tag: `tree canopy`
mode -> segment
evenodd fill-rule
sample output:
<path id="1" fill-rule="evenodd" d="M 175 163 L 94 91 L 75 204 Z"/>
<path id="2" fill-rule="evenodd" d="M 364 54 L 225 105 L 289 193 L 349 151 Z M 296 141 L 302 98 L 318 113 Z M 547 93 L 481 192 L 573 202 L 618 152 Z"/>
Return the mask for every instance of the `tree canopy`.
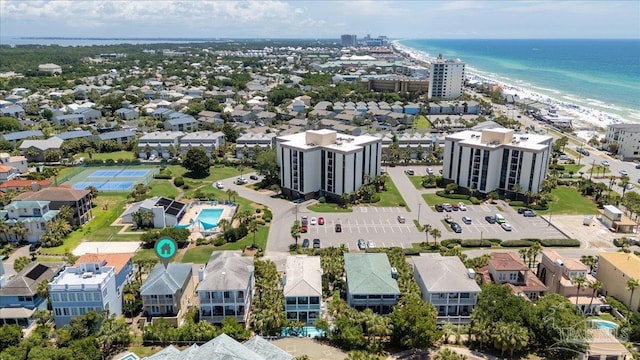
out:
<path id="1" fill-rule="evenodd" d="M 192 173 L 196 177 L 207 177 L 210 173 L 210 162 L 206 152 L 203 148 L 197 147 L 193 147 L 188 150 L 186 155 L 183 161 L 183 167 Z"/>

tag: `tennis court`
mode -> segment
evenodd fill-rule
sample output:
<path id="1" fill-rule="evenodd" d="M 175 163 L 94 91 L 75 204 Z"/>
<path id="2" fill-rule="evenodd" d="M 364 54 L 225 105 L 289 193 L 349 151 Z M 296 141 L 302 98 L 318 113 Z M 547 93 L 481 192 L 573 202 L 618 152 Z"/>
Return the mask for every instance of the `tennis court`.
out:
<path id="1" fill-rule="evenodd" d="M 69 179 L 66 183 L 70 185 L 74 189 L 85 189 L 90 186 L 97 188 L 100 192 L 127 192 L 132 191 L 136 184 L 141 184 L 148 185 L 159 171 L 159 168 L 129 168 L 125 166 L 120 167 L 98 168 L 88 168 Z"/>

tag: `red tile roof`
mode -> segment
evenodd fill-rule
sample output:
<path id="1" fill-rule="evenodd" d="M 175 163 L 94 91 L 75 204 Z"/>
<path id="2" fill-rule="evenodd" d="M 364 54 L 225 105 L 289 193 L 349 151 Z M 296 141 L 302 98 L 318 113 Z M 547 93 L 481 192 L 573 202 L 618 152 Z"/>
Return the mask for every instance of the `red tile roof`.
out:
<path id="1" fill-rule="evenodd" d="M 88 253 L 79 257 L 75 264 L 77 266 L 83 263 L 101 263 L 105 261 L 107 266 L 114 266 L 117 275 L 127 263 L 133 256 L 135 254 L 129 253 Z"/>
<path id="2" fill-rule="evenodd" d="M 504 253 L 492 253 L 489 263 L 495 270 L 500 271 L 506 270 L 519 271 L 525 271 L 529 270 L 528 266 L 513 252 L 506 252 Z"/>
<path id="3" fill-rule="evenodd" d="M 31 187 L 33 183 L 37 183 L 40 187 L 46 187 L 51 185 L 52 184 L 51 180 L 10 180 L 0 184 L 0 188 L 12 188 L 16 187 L 20 188 L 25 187 Z"/>

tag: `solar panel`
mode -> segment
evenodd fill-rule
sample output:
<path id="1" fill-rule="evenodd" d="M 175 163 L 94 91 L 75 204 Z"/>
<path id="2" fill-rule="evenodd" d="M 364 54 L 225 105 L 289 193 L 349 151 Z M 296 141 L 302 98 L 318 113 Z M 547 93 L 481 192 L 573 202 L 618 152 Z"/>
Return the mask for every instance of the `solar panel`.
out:
<path id="1" fill-rule="evenodd" d="M 166 207 L 165 208 L 171 204 L 172 200 L 164 198 L 160 198 L 156 204 L 160 206 Z"/>
<path id="2" fill-rule="evenodd" d="M 166 213 L 170 215 L 174 215 L 174 216 L 178 214 L 181 211 L 178 209 L 173 208 L 169 208 L 165 210 L 165 214 Z"/>
<path id="3" fill-rule="evenodd" d="M 45 272 L 49 269 L 47 266 L 41 264 L 37 264 L 27 275 L 26 273 L 26 277 L 31 279 L 35 281 L 36 280 Z"/>

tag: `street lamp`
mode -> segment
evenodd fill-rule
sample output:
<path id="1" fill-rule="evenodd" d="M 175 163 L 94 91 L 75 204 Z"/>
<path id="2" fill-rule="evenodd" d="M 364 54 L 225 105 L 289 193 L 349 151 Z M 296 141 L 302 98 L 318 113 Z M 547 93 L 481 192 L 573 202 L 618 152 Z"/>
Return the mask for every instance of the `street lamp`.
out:
<path id="1" fill-rule="evenodd" d="M 418 216 L 417 218 L 419 224 L 420 222 L 420 217 L 421 203 L 419 203 L 418 206 Z"/>

